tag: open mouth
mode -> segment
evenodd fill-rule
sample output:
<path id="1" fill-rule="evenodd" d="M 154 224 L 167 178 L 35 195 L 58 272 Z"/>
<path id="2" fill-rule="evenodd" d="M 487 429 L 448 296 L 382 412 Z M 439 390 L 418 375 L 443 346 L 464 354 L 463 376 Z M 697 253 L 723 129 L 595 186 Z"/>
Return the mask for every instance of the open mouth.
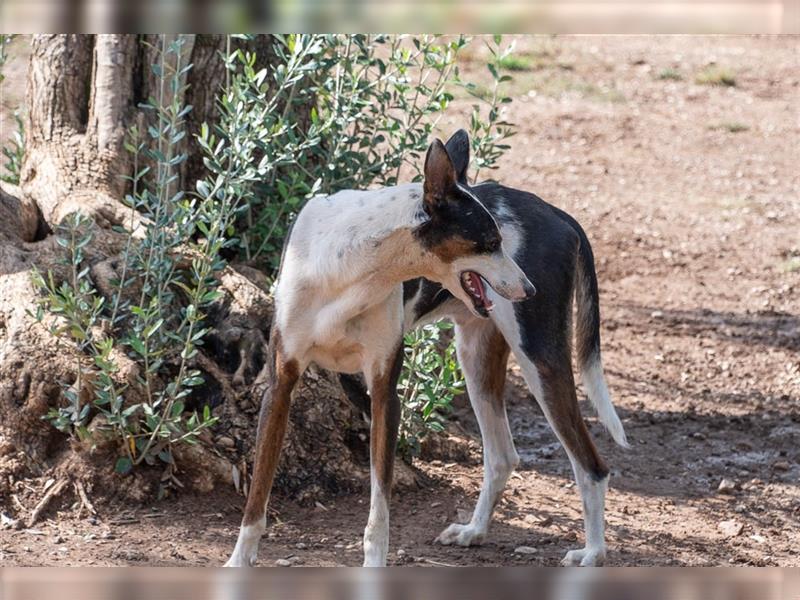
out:
<path id="1" fill-rule="evenodd" d="M 488 317 L 488 314 L 494 307 L 493 303 L 486 297 L 485 287 L 483 278 L 477 273 L 473 271 L 464 271 L 460 277 L 462 287 L 472 300 L 475 311 L 483 317 Z"/>

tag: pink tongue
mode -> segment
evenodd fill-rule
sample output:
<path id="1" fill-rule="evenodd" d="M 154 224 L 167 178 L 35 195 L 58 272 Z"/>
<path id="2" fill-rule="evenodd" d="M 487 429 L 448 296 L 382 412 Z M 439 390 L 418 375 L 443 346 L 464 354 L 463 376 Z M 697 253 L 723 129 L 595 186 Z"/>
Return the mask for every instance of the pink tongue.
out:
<path id="1" fill-rule="evenodd" d="M 480 277 L 473 273 L 469 274 L 473 286 L 477 289 L 479 297 L 485 304 L 486 300 L 484 289 Z"/>

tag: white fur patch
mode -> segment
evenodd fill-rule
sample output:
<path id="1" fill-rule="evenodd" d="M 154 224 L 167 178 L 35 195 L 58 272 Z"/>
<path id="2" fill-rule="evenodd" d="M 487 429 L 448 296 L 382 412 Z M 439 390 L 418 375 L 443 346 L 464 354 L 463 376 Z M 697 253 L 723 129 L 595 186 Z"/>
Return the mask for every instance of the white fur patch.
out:
<path id="1" fill-rule="evenodd" d="M 617 444 L 625 448 L 630 448 L 623 426 L 612 403 L 605 379 L 601 362 L 595 358 L 581 371 L 582 382 L 587 395 L 597 412 L 599 420 L 607 429 Z"/>
<path id="2" fill-rule="evenodd" d="M 363 542 L 364 552 L 364 567 L 385 567 L 389 543 L 389 508 L 386 495 L 376 475 L 373 467 L 371 471 L 371 490 L 370 511 L 367 525 L 365 529 Z"/>
<path id="3" fill-rule="evenodd" d="M 262 524 L 246 526 L 241 527 L 235 548 L 225 567 L 249 567 L 255 564 L 260 539 L 264 532 L 266 527 L 266 518 Z"/>

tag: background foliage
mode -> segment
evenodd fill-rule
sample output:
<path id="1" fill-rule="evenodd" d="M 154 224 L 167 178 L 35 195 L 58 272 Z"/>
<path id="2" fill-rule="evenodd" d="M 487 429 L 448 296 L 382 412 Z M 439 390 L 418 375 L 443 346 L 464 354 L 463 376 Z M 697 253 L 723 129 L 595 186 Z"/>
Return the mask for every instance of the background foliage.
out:
<path id="1" fill-rule="evenodd" d="M 184 160 L 185 117 L 192 109 L 183 103 L 185 74 L 192 67 L 182 63 L 184 37 L 168 44 L 163 37 L 152 72 L 160 81 L 161 94 L 141 106 L 153 125 L 131 129 L 127 146 L 136 164 L 127 201 L 132 211 L 122 270 L 112 297 L 103 296 L 93 284 L 82 253 L 92 238 L 92 225 L 79 215 L 70 216 L 58 233 L 70 276 L 58 283 L 52 273 L 35 275 L 42 297 L 37 317 L 77 349 L 76 381 L 64 386 L 65 405 L 48 415 L 55 426 L 85 440 L 98 433 L 86 428 L 91 415 L 98 412 L 104 416 L 104 430 L 122 447 L 116 470 L 124 474 L 138 464 L 163 462 L 169 474 L 175 443 L 195 443 L 200 432 L 216 421 L 207 406 L 198 413 L 186 410 L 185 399 L 203 380 L 195 359 L 207 333 L 205 311 L 218 295 L 215 276 L 226 264 L 222 256 L 237 256 L 275 275 L 288 227 L 306 199 L 315 194 L 419 180 L 423 154 L 457 89 L 476 98 L 469 124 L 476 172 L 493 168 L 507 146 L 503 143 L 514 131 L 501 117 L 501 106 L 511 100 L 500 93 L 507 76 L 501 76 L 497 65 L 509 55 L 499 36 L 486 41 L 490 55 L 488 67 L 493 83 L 490 92 L 459 79 L 456 55 L 472 42 L 463 36 L 275 35 L 272 51 L 276 59 L 269 69 L 256 69 L 256 55 L 237 49 L 222 57 L 228 70 L 227 85 L 218 95 L 219 121 L 202 127 L 198 136 L 208 174 L 192 191 L 179 189 L 179 169 Z M 463 391 L 463 379 L 444 323 L 410 333 L 400 388 L 403 401 L 401 448 L 405 456 L 414 456 L 425 433 L 440 430 L 453 397 Z M 136 362 L 139 371 L 133 395 L 118 381 L 120 351 Z"/>

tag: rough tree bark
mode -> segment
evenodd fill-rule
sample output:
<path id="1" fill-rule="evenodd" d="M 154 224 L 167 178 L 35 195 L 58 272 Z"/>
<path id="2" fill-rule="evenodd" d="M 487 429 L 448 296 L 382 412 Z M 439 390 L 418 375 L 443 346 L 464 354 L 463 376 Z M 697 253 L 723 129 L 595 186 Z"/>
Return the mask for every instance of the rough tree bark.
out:
<path id="1" fill-rule="evenodd" d="M 76 477 L 85 472 L 88 483 L 115 478 L 109 489 L 127 489 L 130 495 L 147 499 L 155 490 L 154 479 L 139 472 L 126 480 L 112 473 L 113 463 L 91 459 L 88 447 L 70 442 L 42 419 L 51 407 L 63 402 L 61 385 L 75 381 L 76 351 L 33 320 L 36 292 L 31 283 L 30 269 L 52 270 L 57 278 L 63 277 L 62 250 L 52 233 L 67 215 L 77 210 L 95 219 L 95 240 L 86 249 L 86 260 L 97 283 L 115 276 L 125 236 L 112 230 L 112 225 L 129 225 L 130 210 L 121 203 L 132 166 L 123 145 L 125 133 L 139 113 L 136 105 L 149 95 L 151 50 L 135 35 L 34 35 L 27 89 L 26 150 L 19 187 L 0 187 L 0 502 L 20 488 L 19 477 L 55 472 L 58 477 Z M 250 268 L 230 266 L 219 278 L 224 295 L 211 313 L 213 333 L 196 366 L 205 373 L 206 384 L 193 401 L 210 403 L 221 420 L 202 445 L 179 454 L 185 482 L 207 491 L 220 480 L 245 484 L 260 400 L 259 372 L 263 364 L 263 345 L 269 334 L 271 305 L 263 276 Z M 319 493 L 359 487 L 367 480 L 366 423 L 362 413 L 345 392 L 336 377 L 312 369 L 304 379 L 293 405 L 292 424 L 277 485 L 310 501 Z M 199 36 L 189 48 L 195 67 L 188 77 L 194 111 L 188 125 L 193 128 L 215 116 L 214 92 L 223 83 L 224 73 L 217 53 L 225 42 L 223 36 Z M 190 144 L 191 157 L 185 176 L 186 186 L 199 172 L 198 149 Z M 88 471 L 75 468 L 75 460 L 81 460 Z"/>

